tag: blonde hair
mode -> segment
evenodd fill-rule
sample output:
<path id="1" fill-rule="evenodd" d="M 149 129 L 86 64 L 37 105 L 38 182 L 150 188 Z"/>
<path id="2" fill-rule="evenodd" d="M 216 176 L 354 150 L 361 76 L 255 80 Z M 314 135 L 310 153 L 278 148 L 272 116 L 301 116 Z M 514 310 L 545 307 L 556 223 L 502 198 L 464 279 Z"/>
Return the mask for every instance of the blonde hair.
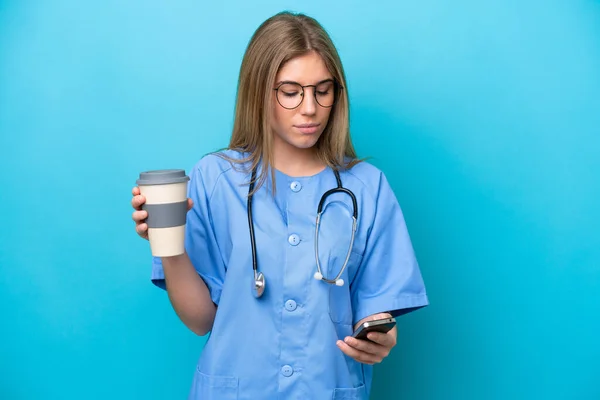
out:
<path id="1" fill-rule="evenodd" d="M 273 154 L 271 128 L 272 108 L 275 80 L 278 72 L 282 65 L 291 59 L 312 51 L 320 55 L 339 87 L 335 104 L 332 108 L 327 125 L 315 146 L 317 157 L 326 165 L 337 170 L 351 167 L 360 161 L 357 157 L 350 137 L 349 126 L 349 104 L 345 74 L 337 50 L 325 29 L 314 19 L 306 15 L 286 11 L 277 14 L 264 21 L 254 33 L 248 45 L 241 64 L 237 92 L 233 130 L 228 149 L 248 153 L 248 156 L 238 159 L 227 158 L 234 163 L 250 163 L 250 169 L 254 169 L 262 161 L 267 168 L 263 168 L 256 180 L 255 190 L 263 184 L 270 170 L 273 187 L 275 190 L 275 175 L 272 166 Z"/>

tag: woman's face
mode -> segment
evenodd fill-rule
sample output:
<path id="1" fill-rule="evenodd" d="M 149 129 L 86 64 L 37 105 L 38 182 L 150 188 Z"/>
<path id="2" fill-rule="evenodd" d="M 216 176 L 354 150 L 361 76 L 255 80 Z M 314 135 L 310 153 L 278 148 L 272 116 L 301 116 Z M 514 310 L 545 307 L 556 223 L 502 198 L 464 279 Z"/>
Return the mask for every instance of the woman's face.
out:
<path id="1" fill-rule="evenodd" d="M 326 127 L 332 107 L 326 107 L 333 104 L 334 94 L 334 87 L 333 78 L 322 59 L 317 53 L 311 52 L 290 60 L 282 66 L 276 77 L 274 89 L 279 87 L 278 91 L 274 91 L 273 102 L 273 118 L 271 125 L 274 135 L 274 143 L 275 149 L 298 150 L 310 149 L 315 145 Z M 303 96 L 301 86 L 314 85 L 314 87 L 305 87 Z"/>

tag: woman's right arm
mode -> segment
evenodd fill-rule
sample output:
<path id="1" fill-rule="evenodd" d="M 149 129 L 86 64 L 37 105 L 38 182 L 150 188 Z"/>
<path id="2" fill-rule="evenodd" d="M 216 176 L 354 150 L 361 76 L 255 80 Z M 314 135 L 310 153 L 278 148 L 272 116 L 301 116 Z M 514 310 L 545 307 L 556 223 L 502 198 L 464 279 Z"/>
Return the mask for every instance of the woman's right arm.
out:
<path id="1" fill-rule="evenodd" d="M 216 307 L 211 298 L 208 288 L 193 266 L 187 253 L 179 256 L 162 258 L 162 262 L 168 295 L 171 303 L 175 311 L 184 324 L 191 330 L 198 335 L 202 336 L 208 333 L 212 328 L 216 312 Z"/>
<path id="2" fill-rule="evenodd" d="M 188 328 L 198 335 L 202 336 L 208 333 L 212 328 L 216 312 L 216 306 L 211 299 L 209 290 L 204 282 L 195 269 L 188 255 L 184 253 L 183 255 L 171 257 L 162 257 L 162 262 L 168 296 L 177 315 Z M 147 211 L 140 209 L 146 200 L 140 193 L 139 188 L 135 187 L 132 192 L 133 196 L 132 203 L 134 210 L 132 217 L 136 224 L 136 231 L 141 238 L 148 239 L 147 225 L 144 221 L 147 217 Z M 192 200 L 188 198 L 188 211 L 193 205 Z"/>

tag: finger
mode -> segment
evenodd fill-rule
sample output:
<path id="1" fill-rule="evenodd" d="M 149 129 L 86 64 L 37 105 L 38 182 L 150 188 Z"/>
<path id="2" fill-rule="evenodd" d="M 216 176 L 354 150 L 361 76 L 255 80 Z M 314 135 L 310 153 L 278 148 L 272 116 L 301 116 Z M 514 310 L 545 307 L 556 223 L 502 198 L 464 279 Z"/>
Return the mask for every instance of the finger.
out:
<path id="1" fill-rule="evenodd" d="M 192 209 L 194 204 L 192 200 L 193 199 L 188 198 L 188 211 Z"/>
<path id="2" fill-rule="evenodd" d="M 337 344 L 340 349 L 343 353 L 359 362 L 367 364 L 372 365 L 381 361 L 381 360 L 371 354 L 365 353 L 354 348 L 350 346 L 346 343 L 344 341 L 338 340 L 336 344 Z"/>
<path id="3" fill-rule="evenodd" d="M 374 355 L 367 353 L 363 352 L 354 348 L 343 341 L 339 340 L 337 343 L 338 347 L 342 350 L 343 353 L 359 362 L 372 365 L 381 361 Z"/>
<path id="4" fill-rule="evenodd" d="M 385 357 L 387 354 L 387 349 L 381 345 L 376 343 L 370 342 L 366 340 L 361 340 L 351 337 L 345 337 L 345 343 L 354 348 L 358 350 L 369 354 L 374 355 L 381 357 Z"/>
<path id="5" fill-rule="evenodd" d="M 132 218 L 135 222 L 139 223 L 145 220 L 148 216 L 148 215 L 147 211 L 143 210 L 139 211 L 134 211 L 132 214 Z"/>
<path id="6" fill-rule="evenodd" d="M 145 203 L 145 197 L 141 195 L 137 195 L 132 198 L 132 205 L 134 208 L 139 210 L 141 206 Z"/>
<path id="7" fill-rule="evenodd" d="M 146 223 L 141 223 L 137 225 L 136 226 L 136 231 L 139 235 L 144 236 L 147 234 L 147 230 L 148 228 Z"/>
<path id="8" fill-rule="evenodd" d="M 370 332 L 367 336 L 367 338 L 376 344 L 386 348 L 390 348 L 395 346 L 396 342 L 395 338 L 392 334 L 388 333 L 374 332 Z"/>
<path id="9" fill-rule="evenodd" d="M 132 189 L 132 195 L 135 196 L 139 195 L 140 194 L 140 190 L 137 186 Z"/>

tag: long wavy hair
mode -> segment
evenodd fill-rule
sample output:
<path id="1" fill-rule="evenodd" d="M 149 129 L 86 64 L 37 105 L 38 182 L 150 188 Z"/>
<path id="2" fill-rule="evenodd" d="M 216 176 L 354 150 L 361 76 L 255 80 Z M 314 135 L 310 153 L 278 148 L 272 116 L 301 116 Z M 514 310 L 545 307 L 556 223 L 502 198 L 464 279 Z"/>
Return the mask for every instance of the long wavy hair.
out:
<path id="1" fill-rule="evenodd" d="M 357 157 L 351 139 L 349 128 L 349 104 L 346 79 L 339 55 L 328 33 L 315 19 L 300 13 L 293 13 L 285 11 L 272 16 L 261 24 L 251 38 L 242 61 L 238 82 L 234 125 L 228 149 L 247 154 L 245 157 L 234 159 L 227 157 L 233 163 L 246 164 L 248 169 L 254 169 L 262 161 L 264 166 L 255 181 L 255 191 L 263 184 L 270 170 L 273 189 L 275 191 L 275 173 L 272 167 L 273 153 L 273 139 L 271 124 L 275 78 L 280 69 L 287 61 L 312 51 L 320 55 L 337 84 L 338 88 L 336 101 L 331 111 L 328 122 L 315 147 L 318 159 L 333 169 L 347 169 L 361 161 Z"/>

